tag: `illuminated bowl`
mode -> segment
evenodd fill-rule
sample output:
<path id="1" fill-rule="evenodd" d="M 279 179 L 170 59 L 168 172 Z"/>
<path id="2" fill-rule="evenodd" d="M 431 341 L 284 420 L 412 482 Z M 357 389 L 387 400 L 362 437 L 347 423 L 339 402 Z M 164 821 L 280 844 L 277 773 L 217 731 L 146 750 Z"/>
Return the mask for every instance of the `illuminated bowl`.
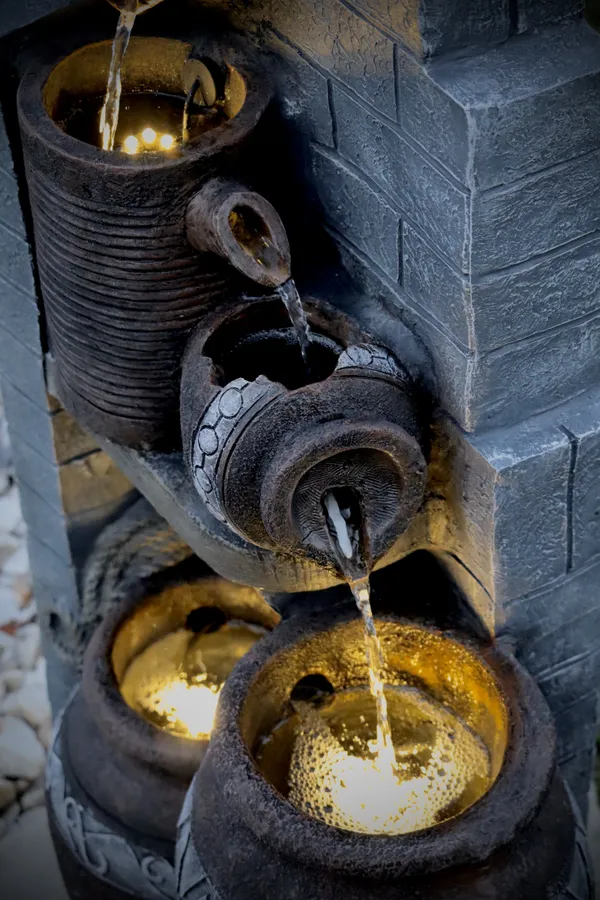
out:
<path id="1" fill-rule="evenodd" d="M 335 823 L 323 820 L 336 811 L 335 765 L 342 765 L 359 795 L 361 788 L 375 789 L 370 775 L 348 767 L 348 744 L 337 747 L 337 757 L 318 726 L 303 733 L 313 740 L 312 752 L 293 758 L 299 704 L 311 705 L 322 723 L 332 708 L 332 689 L 339 699 L 368 683 L 362 625 L 351 607 L 285 623 L 246 656 L 222 692 L 214 737 L 186 801 L 179 828 L 177 869 L 188 879 L 182 885 L 183 897 L 198 900 L 203 895 L 192 888 L 200 874 L 204 892 L 212 888 L 224 900 L 248 900 L 259 895 L 269 900 L 457 900 L 464 897 L 566 897 L 570 879 L 582 877 L 573 807 L 555 768 L 555 739 L 551 714 L 534 682 L 515 660 L 488 642 L 388 616 L 377 621 L 388 664 L 386 678 L 402 706 L 418 701 L 421 747 L 412 746 L 396 758 L 412 765 L 416 754 L 427 776 L 434 775 L 433 794 L 440 784 L 447 787 L 452 751 L 445 748 L 445 759 L 435 782 L 433 759 L 441 724 L 450 718 L 467 732 L 488 767 L 477 783 L 463 784 L 452 803 L 434 807 L 434 818 L 414 817 L 407 834 L 376 826 L 351 828 L 356 805 L 341 803 Z M 308 778 L 311 790 L 299 798 L 290 773 L 295 765 L 304 764 L 299 776 Z M 394 789 L 380 791 L 380 801 L 388 806 Z M 371 800 L 367 791 L 362 798 L 368 813 Z"/>
<path id="2" fill-rule="evenodd" d="M 257 591 L 225 581 L 210 573 L 193 581 L 180 581 L 173 575 L 152 591 L 142 582 L 124 606 L 98 628 L 86 653 L 82 683 L 61 717 L 49 762 L 47 793 L 53 834 L 65 880 L 74 897 L 99 898 L 128 896 L 177 898 L 173 866 L 176 825 L 187 788 L 207 749 L 218 688 L 243 650 L 239 637 L 240 628 L 255 641 L 280 620 Z M 199 677 L 199 641 L 204 657 L 212 663 L 212 675 L 205 694 L 216 699 L 211 708 L 203 707 L 201 721 L 193 736 L 184 726 L 190 714 L 189 697 L 172 695 L 164 717 L 139 706 L 139 668 L 148 672 L 147 660 L 154 662 L 153 689 L 164 687 L 166 675 L 176 684 L 181 677 L 180 661 L 167 672 L 161 655 L 173 664 L 173 657 L 161 651 L 174 633 L 187 636 L 194 668 L 189 677 Z M 224 655 L 225 635 L 234 633 L 234 652 Z M 219 652 L 215 655 L 215 637 L 220 637 Z M 180 716 L 172 713 L 182 701 Z M 84 883 L 85 894 L 76 893 Z"/>

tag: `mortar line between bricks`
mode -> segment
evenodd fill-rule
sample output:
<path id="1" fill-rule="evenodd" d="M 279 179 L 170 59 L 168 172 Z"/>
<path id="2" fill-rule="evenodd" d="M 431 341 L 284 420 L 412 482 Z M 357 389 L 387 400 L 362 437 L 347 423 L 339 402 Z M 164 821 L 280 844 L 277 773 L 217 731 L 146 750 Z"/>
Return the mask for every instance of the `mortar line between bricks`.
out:
<path id="1" fill-rule="evenodd" d="M 522 603 L 530 601 L 543 596 L 567 584 L 572 580 L 581 576 L 600 565 L 600 551 L 584 563 L 585 564 L 575 569 L 568 573 L 562 573 L 551 581 L 547 583 L 542 587 L 512 599 L 505 601 L 507 610 L 510 610 Z"/>
<path id="2" fill-rule="evenodd" d="M 519 346 L 525 346 L 532 343 L 537 337 L 545 337 L 560 333 L 570 327 L 587 324 L 600 317 L 600 307 L 582 316 L 518 338 L 512 340 L 486 351 L 481 354 L 481 360 L 485 361 L 496 356 L 501 354 L 505 350 Z M 558 405 L 560 405 L 566 401 L 562 400 Z M 587 393 L 585 390 L 579 393 Z"/>
<path id="3" fill-rule="evenodd" d="M 600 647 L 594 647 L 584 652 L 576 655 L 567 660 L 557 664 L 549 669 L 543 670 L 534 676 L 540 685 L 545 683 L 551 680 L 558 675 L 563 674 L 571 669 L 592 658 L 596 655 L 600 654 Z"/>
<path id="4" fill-rule="evenodd" d="M 480 191 L 479 195 L 487 199 L 498 195 L 506 195 L 520 190 L 530 184 L 534 184 L 546 176 L 558 174 L 564 169 L 570 168 L 574 162 L 584 161 L 589 157 L 595 155 L 600 156 L 600 152 L 598 147 L 570 158 L 551 165 L 545 168 L 528 173 L 513 181 L 509 182 L 505 182 Z"/>
<path id="5" fill-rule="evenodd" d="M 303 60 L 312 66 L 326 79 L 330 78 L 335 85 L 366 112 L 392 131 L 398 139 L 403 141 L 415 152 L 422 156 L 424 160 L 439 176 L 447 181 L 459 192 L 464 195 L 469 194 L 469 188 L 458 179 L 443 163 L 432 156 L 426 148 L 402 129 L 398 122 L 377 108 L 368 105 L 368 101 L 349 86 L 337 75 L 324 67 L 310 54 L 308 50 L 297 45 L 275 28 L 271 29 L 276 37 L 301 56 Z"/>
<path id="6" fill-rule="evenodd" d="M 23 245 L 29 249 L 29 242 L 27 237 L 25 233 L 19 231 L 9 224 L 2 219 L 0 219 L 0 228 L 19 240 Z"/>
<path id="7" fill-rule="evenodd" d="M 570 443 L 570 455 L 569 470 L 567 482 L 567 547 L 566 574 L 570 573 L 573 569 L 574 535 L 574 488 L 579 448 L 579 442 L 576 436 L 565 425 L 560 425 L 559 429 L 568 439 Z"/>
<path id="8" fill-rule="evenodd" d="M 420 61 L 420 59 L 415 52 L 414 48 L 411 48 L 406 42 L 402 41 L 400 34 L 390 29 L 382 22 L 363 9 L 359 9 L 349 0 L 339 0 L 340 4 L 359 18 L 371 26 L 382 35 L 409 53 L 415 60 Z"/>
<path id="9" fill-rule="evenodd" d="M 445 553 L 457 562 L 464 571 L 477 583 L 492 603 L 494 602 L 492 595 L 483 583 L 465 563 L 453 552 L 446 550 Z"/>
<path id="10" fill-rule="evenodd" d="M 35 293 L 27 291 L 23 286 L 14 283 L 4 275 L 0 273 L 0 283 L 2 283 L 8 287 L 15 290 L 24 298 L 30 301 L 39 311 L 39 307 Z"/>
<path id="11" fill-rule="evenodd" d="M 346 248 L 350 252 L 355 255 L 362 264 L 368 267 L 391 292 L 394 296 L 401 311 L 403 307 L 421 317 L 447 338 L 459 352 L 466 356 L 471 356 L 473 352 L 468 348 L 456 342 L 456 340 L 432 314 L 415 302 L 411 295 L 395 282 L 375 263 L 345 237 L 332 227 L 325 225 L 326 229 L 334 239 L 339 240 Z"/>
<path id="12" fill-rule="evenodd" d="M 492 270 L 478 273 L 472 276 L 473 285 L 484 285 L 507 275 L 527 273 L 544 262 L 567 254 L 596 241 L 600 238 L 600 230 L 596 229 L 564 243 L 550 248 L 525 260 Z"/>
<path id="13" fill-rule="evenodd" d="M 335 108 L 332 79 L 327 77 L 327 85 L 328 103 L 332 128 L 332 137 L 333 145 L 336 151 L 338 150 L 338 133 L 337 116 Z"/>
<path id="14" fill-rule="evenodd" d="M 439 250 L 430 241 L 427 236 L 421 229 L 403 210 L 397 200 L 380 187 L 371 177 L 339 152 L 314 141 L 311 146 L 321 154 L 335 164 L 345 169 L 356 178 L 363 182 L 395 212 L 415 233 L 426 246 L 431 253 L 443 264 L 447 266 L 453 273 L 464 279 L 470 277 L 449 259 L 440 254 Z"/>

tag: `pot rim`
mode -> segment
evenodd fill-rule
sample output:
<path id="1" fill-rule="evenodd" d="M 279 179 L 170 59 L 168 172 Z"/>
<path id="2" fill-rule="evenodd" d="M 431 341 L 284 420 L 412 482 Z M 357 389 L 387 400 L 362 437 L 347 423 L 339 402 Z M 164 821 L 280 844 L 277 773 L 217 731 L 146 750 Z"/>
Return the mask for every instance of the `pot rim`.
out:
<path id="1" fill-rule="evenodd" d="M 253 131 L 271 100 L 272 88 L 267 75 L 236 49 L 231 48 L 236 69 L 246 81 L 247 94 L 243 107 L 237 115 L 203 135 L 197 141 L 190 144 L 177 156 L 169 157 L 157 152 L 136 157 L 115 150 L 106 151 L 73 137 L 62 130 L 49 114 L 44 103 L 44 90 L 48 79 L 56 67 L 71 56 L 83 52 L 86 48 L 101 45 L 111 45 L 111 39 L 90 42 L 70 52 L 59 52 L 53 60 L 27 72 L 22 78 L 17 93 L 17 104 L 21 128 L 26 129 L 31 137 L 51 146 L 52 150 L 64 159 L 109 171 L 114 175 L 123 175 L 130 178 L 134 175 L 160 172 L 206 159 L 242 141 Z M 132 36 L 130 44 L 145 42 L 178 43 L 192 47 L 191 43 L 183 39 L 142 36 Z M 218 39 L 204 38 L 203 49 L 209 50 L 219 47 Z"/>
<path id="2" fill-rule="evenodd" d="M 195 740 L 172 734 L 153 725 L 127 705 L 121 694 L 112 663 L 112 652 L 114 641 L 125 621 L 146 601 L 160 593 L 152 590 L 145 592 L 143 582 L 139 592 L 133 592 L 119 607 L 116 611 L 105 619 L 96 630 L 85 653 L 81 690 L 97 725 L 109 741 L 125 754 L 153 768 L 158 767 L 185 779 L 192 778 L 206 752 L 208 740 Z"/>
<path id="3" fill-rule="evenodd" d="M 433 828 L 398 836 L 368 835 L 338 829 L 307 816 L 276 791 L 260 772 L 242 737 L 239 722 L 248 693 L 265 664 L 298 642 L 299 628 L 298 617 L 294 617 L 261 642 L 238 665 L 222 691 L 210 747 L 202 767 L 215 777 L 232 812 L 261 840 L 270 844 L 282 856 L 302 865 L 368 878 L 434 873 L 450 867 L 481 863 L 510 842 L 531 822 L 550 790 L 556 762 L 555 732 L 550 711 L 536 683 L 514 659 L 493 645 L 487 645 L 462 633 L 447 631 L 441 632 L 476 654 L 493 673 L 506 703 L 509 717 L 508 743 L 502 768 L 491 789 L 464 813 Z M 300 639 L 305 641 L 353 618 L 352 611 L 322 615 L 319 620 L 308 620 Z M 375 618 L 420 627 L 437 634 L 441 630 L 397 616 L 376 616 Z M 196 800 L 201 804 L 200 785 L 196 784 Z"/>

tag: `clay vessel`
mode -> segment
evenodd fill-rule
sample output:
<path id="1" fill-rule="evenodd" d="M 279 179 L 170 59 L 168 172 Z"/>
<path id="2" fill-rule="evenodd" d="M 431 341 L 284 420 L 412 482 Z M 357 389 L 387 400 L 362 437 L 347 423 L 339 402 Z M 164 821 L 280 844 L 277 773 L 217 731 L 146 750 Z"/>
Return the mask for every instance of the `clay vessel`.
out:
<path id="1" fill-rule="evenodd" d="M 277 284 L 289 276 L 289 247 L 278 214 L 265 200 L 229 177 L 245 168 L 246 159 L 243 152 L 271 97 L 266 77 L 225 40 L 226 52 L 212 38 L 193 45 L 170 39 L 132 37 L 122 68 L 123 94 L 157 91 L 183 98 L 195 73 L 217 72 L 209 84 L 223 80 L 223 122 L 169 153 L 151 152 L 136 156 L 117 151 L 106 152 L 64 131 L 79 105 L 104 94 L 111 51 L 111 42 L 93 43 L 47 65 L 40 65 L 22 79 L 18 94 L 18 107 L 35 234 L 35 251 L 51 349 L 57 363 L 60 396 L 68 410 L 93 432 L 131 447 L 171 449 L 179 445 L 178 405 L 181 358 L 189 334 L 207 310 L 236 299 L 247 278 L 256 275 L 256 263 L 246 247 L 255 229 L 273 237 L 275 272 L 263 266 L 262 283 Z M 233 232 L 246 238 L 240 246 Z M 221 222 L 228 203 L 228 219 Z M 221 241 L 213 240 L 216 227 Z"/>
<path id="2" fill-rule="evenodd" d="M 189 793 L 179 825 L 177 856 L 178 889 L 181 900 L 296 900 L 302 896 L 317 900 L 421 900 L 500 897 L 592 900 L 593 892 L 583 828 L 555 765 L 553 725 L 550 712 L 535 683 L 509 655 L 480 640 L 391 616 L 379 617 L 377 625 L 388 652 L 388 678 L 411 679 L 429 691 L 443 690 L 447 704 L 458 709 L 487 746 L 498 774 L 490 790 L 465 812 L 434 827 L 399 836 L 361 834 L 332 827 L 298 810 L 285 795 L 285 777 L 277 787 L 261 772 L 258 762 L 262 739 L 288 712 L 292 690 L 308 676 L 325 678 L 336 690 L 367 680 L 362 628 L 353 611 L 321 607 L 317 616 L 287 621 L 244 659 L 224 689 L 211 745 Z M 407 653 L 416 633 L 421 653 Z M 284 755 L 274 768 L 288 766 Z"/>
<path id="3" fill-rule="evenodd" d="M 255 590 L 237 586 L 209 574 L 193 582 L 179 582 L 174 572 L 154 595 L 144 586 L 130 594 L 127 602 L 100 626 L 86 652 L 82 683 L 58 720 L 47 772 L 47 802 L 56 850 L 70 897 L 74 900 L 116 900 L 131 896 L 148 900 L 176 897 L 173 865 L 176 824 L 188 786 L 205 753 L 208 741 L 187 739 L 154 725 L 125 703 L 119 687 L 130 661 L 159 637 L 184 626 L 198 610 L 220 610 L 230 617 L 271 629 L 280 619 Z"/>
<path id="4" fill-rule="evenodd" d="M 181 413 L 184 452 L 195 487 L 212 516 L 251 544 L 343 574 L 324 517 L 323 498 L 331 487 L 355 501 L 362 517 L 364 539 L 363 556 L 369 565 L 398 558 L 398 542 L 422 504 L 425 483 L 424 418 L 416 387 L 404 366 L 343 314 L 321 302 L 304 301 L 312 335 L 306 366 L 284 306 L 278 297 L 248 300 L 205 319 L 195 332 L 186 351 L 182 380 Z"/>

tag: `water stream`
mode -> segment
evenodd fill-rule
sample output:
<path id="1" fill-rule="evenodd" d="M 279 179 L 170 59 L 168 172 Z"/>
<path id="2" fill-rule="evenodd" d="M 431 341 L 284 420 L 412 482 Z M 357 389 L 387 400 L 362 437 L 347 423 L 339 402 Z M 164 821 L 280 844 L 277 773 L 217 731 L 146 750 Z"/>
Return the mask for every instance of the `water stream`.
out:
<path id="1" fill-rule="evenodd" d="M 112 54 L 105 97 L 100 116 L 100 131 L 103 150 L 111 152 L 114 148 L 115 138 L 118 126 L 122 88 L 121 68 L 129 43 L 138 12 L 138 0 L 125 0 L 119 7 L 121 11 L 112 48 Z"/>
<path id="2" fill-rule="evenodd" d="M 353 580 L 349 577 L 350 587 L 363 620 L 365 639 L 365 648 L 369 673 L 369 684 L 371 693 L 376 703 L 377 715 L 377 744 L 376 748 L 379 765 L 395 772 L 396 766 L 396 759 L 384 687 L 385 660 L 382 647 L 377 632 L 370 600 L 370 586 L 369 575 L 359 580 Z M 361 542 L 357 539 L 356 530 L 351 521 L 351 511 L 340 507 L 336 493 L 332 491 L 326 495 L 324 501 L 330 530 L 340 552 L 340 560 L 357 561 L 360 551 Z"/>
<path id="3" fill-rule="evenodd" d="M 293 278 L 290 279 L 277 288 L 277 292 L 284 304 L 296 333 L 305 365 L 308 367 L 308 351 L 311 341 L 311 335 L 310 328 L 300 295 L 295 282 Z"/>

